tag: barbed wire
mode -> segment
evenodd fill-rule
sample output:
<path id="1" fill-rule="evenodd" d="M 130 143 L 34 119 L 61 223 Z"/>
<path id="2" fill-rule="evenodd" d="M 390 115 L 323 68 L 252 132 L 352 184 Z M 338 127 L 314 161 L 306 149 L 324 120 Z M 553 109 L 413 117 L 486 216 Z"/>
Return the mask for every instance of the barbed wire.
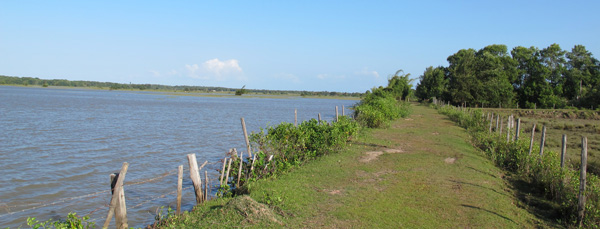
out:
<path id="1" fill-rule="evenodd" d="M 106 191 L 101 191 L 85 195 L 78 196 L 74 197 L 64 198 L 51 202 L 42 202 L 26 204 L 25 206 L 30 206 L 36 204 L 38 204 L 39 205 L 33 207 L 19 210 L 12 212 L 11 213 L 10 209 L 13 208 L 23 207 L 23 205 L 16 205 L 10 206 L 6 205 L 5 209 L 7 209 L 7 213 L 1 214 L 0 217 L 8 216 L 14 214 L 28 211 L 33 210 L 44 207 L 58 204 L 77 199 L 99 195 L 103 193 L 107 193 L 111 191 L 109 190 L 104 190 Z"/>

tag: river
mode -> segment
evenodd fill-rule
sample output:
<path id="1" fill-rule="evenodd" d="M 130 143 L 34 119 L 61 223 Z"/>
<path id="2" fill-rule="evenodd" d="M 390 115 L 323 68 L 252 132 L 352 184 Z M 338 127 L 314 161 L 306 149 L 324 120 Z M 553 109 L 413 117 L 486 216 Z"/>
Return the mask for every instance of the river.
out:
<path id="1" fill-rule="evenodd" d="M 298 109 L 298 122 L 315 118 L 320 112 L 323 119 L 330 121 L 335 118 L 335 106 L 350 107 L 357 102 L 349 100 L 297 98 L 232 97 L 179 96 L 168 93 L 19 87 L 0 86 L 0 164 L 3 174 L 0 178 L 0 228 L 25 226 L 27 217 L 35 217 L 41 221 L 49 219 L 64 219 L 70 211 L 89 216 L 100 228 L 108 211 L 110 192 L 109 175 L 120 170 L 123 162 L 130 163 L 124 186 L 129 226 L 142 227 L 153 222 L 158 206 L 175 206 L 175 193 L 177 182 L 176 170 L 179 165 L 184 165 L 184 188 L 191 186 L 186 155 L 195 152 L 199 163 L 208 162 L 207 168 L 214 180 L 218 175 L 216 169 L 220 166 L 219 162 L 230 148 L 245 149 L 244 138 L 239 118 L 244 117 L 249 132 L 284 122 L 294 122 L 294 109 Z M 183 192 L 183 210 L 191 210 L 194 204 L 193 188 Z"/>

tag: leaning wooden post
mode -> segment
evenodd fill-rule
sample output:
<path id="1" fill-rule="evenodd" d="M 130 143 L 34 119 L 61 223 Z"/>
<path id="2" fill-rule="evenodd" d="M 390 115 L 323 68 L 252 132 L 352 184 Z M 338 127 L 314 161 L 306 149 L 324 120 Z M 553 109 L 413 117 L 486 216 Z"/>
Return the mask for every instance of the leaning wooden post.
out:
<path id="1" fill-rule="evenodd" d="M 587 158 L 587 139 L 586 137 L 582 137 L 582 147 L 581 156 L 580 179 L 580 183 L 578 199 L 579 199 L 578 204 L 578 214 L 577 223 L 579 227 L 583 227 L 582 226 L 585 210 L 585 204 L 586 200 L 585 198 L 586 180 Z"/>
<path id="2" fill-rule="evenodd" d="M 202 185 L 199 174 L 197 162 L 196 158 L 195 153 L 193 153 L 187 155 L 189 164 L 190 172 L 190 177 L 192 181 L 195 192 L 196 199 L 196 203 L 198 204 L 202 203 L 202 196 L 203 198 L 202 189 Z"/>
<path id="3" fill-rule="evenodd" d="M 181 212 L 181 208 L 182 192 L 182 188 L 183 170 L 183 165 L 180 165 L 178 168 L 178 174 L 177 193 L 177 200 L 176 213 L 178 216 Z"/>
<path id="4" fill-rule="evenodd" d="M 247 145 L 247 150 L 249 157 L 252 157 L 251 148 L 250 143 L 249 145 L 249 140 L 247 132 L 244 118 L 241 118 L 241 122 L 245 139 L 246 147 Z"/>
<path id="5" fill-rule="evenodd" d="M 540 145 L 540 151 L 539 155 L 542 156 L 543 154 L 544 147 L 545 143 L 546 127 L 545 124 L 542 129 L 542 133 Z M 540 159 L 541 161 L 541 158 Z"/>
<path id="6" fill-rule="evenodd" d="M 125 177 L 128 167 L 128 163 L 124 162 L 118 176 L 116 180 L 117 180 L 114 187 L 114 191 L 112 195 L 108 213 L 103 228 L 108 228 L 109 225 L 112 218 L 115 213 L 115 209 L 122 206 L 121 210 L 119 210 L 120 215 L 115 215 L 115 221 L 119 220 L 121 224 L 117 223 L 117 228 L 127 228 L 128 226 L 126 215 L 126 211 L 120 211 L 122 210 L 126 210 L 124 201 L 119 201 L 119 198 L 124 198 L 123 181 Z"/>
<path id="7" fill-rule="evenodd" d="M 115 210 L 115 219 L 116 225 L 123 225 L 123 220 L 124 218 L 126 222 L 127 221 L 126 216 L 126 207 L 124 195 L 119 195 L 118 198 L 117 202 L 117 206 Z M 110 175 L 111 190 L 111 194 L 114 194 L 115 187 L 116 183 L 116 179 L 118 178 L 119 173 L 114 173 Z M 123 190 L 121 190 L 122 194 L 124 194 Z M 122 185 L 121 189 L 123 189 Z M 124 223 L 127 224 L 127 222 Z"/>
<path id="8" fill-rule="evenodd" d="M 229 158 L 229 160 L 226 174 L 225 179 L 225 184 L 227 185 L 229 180 L 229 176 L 231 168 L 231 164 L 233 160 L 233 158 Z"/>
<path id="9" fill-rule="evenodd" d="M 237 181 L 236 186 L 236 188 L 239 188 L 239 182 L 240 184 L 242 170 L 243 164 L 243 152 L 240 152 L 240 157 L 239 168 Z"/>
<path id="10" fill-rule="evenodd" d="M 520 131 L 520 127 L 521 119 L 519 118 L 518 117 L 517 121 L 515 133 L 515 141 L 518 141 L 519 139 Z"/>
<path id="11" fill-rule="evenodd" d="M 222 187 L 223 186 L 223 182 L 225 171 L 227 160 L 227 158 L 224 158 L 223 163 L 222 169 L 221 171 L 220 182 L 220 186 L 218 187 Z"/>
<path id="12" fill-rule="evenodd" d="M 338 106 L 335 106 L 336 120 L 337 123 L 338 121 Z"/>
<path id="13" fill-rule="evenodd" d="M 536 124 L 534 124 L 532 130 L 530 143 L 529 152 L 528 154 L 531 155 L 533 148 L 533 144 L 534 136 L 536 128 Z"/>
<path id="14" fill-rule="evenodd" d="M 561 157 L 561 162 L 560 164 L 561 168 L 564 168 L 564 163 L 566 151 L 567 145 L 567 135 L 565 134 L 563 134 L 562 139 Z"/>
<path id="15" fill-rule="evenodd" d="M 297 109 L 295 109 L 294 120 L 294 126 L 295 126 L 299 125 L 297 123 Z"/>

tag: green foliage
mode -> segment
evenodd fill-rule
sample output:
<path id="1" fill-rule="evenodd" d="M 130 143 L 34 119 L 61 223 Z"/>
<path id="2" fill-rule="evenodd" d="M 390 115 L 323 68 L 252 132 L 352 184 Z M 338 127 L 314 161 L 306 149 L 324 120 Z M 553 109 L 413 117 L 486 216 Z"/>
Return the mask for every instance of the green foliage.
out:
<path id="1" fill-rule="evenodd" d="M 518 46 L 512 49 L 509 56 L 506 45 L 489 45 L 479 50 L 469 49 L 462 49 L 447 58 L 449 67 L 427 68 L 421 77 L 416 92 L 418 97 L 423 101 L 434 97 L 458 105 L 466 104 L 471 107 L 483 106 L 488 107 L 514 107 L 518 106 L 522 108 L 563 108 L 569 105 L 588 108 L 600 106 L 600 63 L 583 45 L 577 45 L 569 52 L 563 51 L 558 44 L 553 44 L 541 50 L 536 47 L 524 47 Z"/>
<path id="2" fill-rule="evenodd" d="M 44 222 L 40 222 L 36 218 L 30 217 L 27 220 L 27 225 L 34 229 L 44 228 L 43 229 L 49 228 L 64 229 L 70 229 L 74 228 L 79 229 L 84 229 L 95 228 L 95 222 L 88 222 L 90 216 L 84 216 L 80 218 L 74 213 L 69 213 L 66 220 L 54 220 L 54 221 L 50 219 Z"/>
<path id="3" fill-rule="evenodd" d="M 521 139 L 515 142 L 506 142 L 506 134 L 489 133 L 485 127 L 489 122 L 484 119 L 480 111 L 461 110 L 450 106 L 439 107 L 439 112 L 446 115 L 470 132 L 474 140 L 474 144 L 484 151 L 486 155 L 500 167 L 512 172 L 528 180 L 534 188 L 545 194 L 546 198 L 557 203 L 560 207 L 563 222 L 574 225 L 577 218 L 577 210 L 579 186 L 579 171 L 560 168 L 560 158 L 557 153 L 550 151 L 545 151 L 543 155 L 533 153 L 529 156 L 529 141 Z M 587 174 L 586 200 L 586 213 L 583 222 L 584 228 L 597 227 L 600 223 L 600 185 L 598 177 L 593 174 Z M 539 152 L 538 148 L 534 147 L 533 152 Z"/>
<path id="4" fill-rule="evenodd" d="M 242 88 L 235 91 L 235 95 L 240 96 L 247 93 L 247 90 L 245 88 L 245 84 Z"/>
<path id="5" fill-rule="evenodd" d="M 219 190 L 219 195 L 224 196 L 229 196 L 244 193 L 244 186 L 249 182 L 268 177 L 273 176 L 286 171 L 295 166 L 301 165 L 320 156 L 337 152 L 343 148 L 354 137 L 358 134 L 359 127 L 357 122 L 346 116 L 341 116 L 337 122 L 329 123 L 322 121 L 320 122 L 315 119 L 303 122 L 297 126 L 290 123 L 282 123 L 276 126 L 272 126 L 257 133 L 253 132 L 250 135 L 250 141 L 253 149 L 258 151 L 254 153 L 253 158 L 248 158 L 241 160 L 238 155 L 232 155 L 233 160 L 232 164 L 232 168 L 240 168 L 240 160 L 242 165 L 242 173 L 239 187 L 236 187 L 237 179 L 230 181 Z M 231 169 L 230 177 L 238 178 L 239 169 Z M 229 189 L 233 187 L 236 189 Z"/>

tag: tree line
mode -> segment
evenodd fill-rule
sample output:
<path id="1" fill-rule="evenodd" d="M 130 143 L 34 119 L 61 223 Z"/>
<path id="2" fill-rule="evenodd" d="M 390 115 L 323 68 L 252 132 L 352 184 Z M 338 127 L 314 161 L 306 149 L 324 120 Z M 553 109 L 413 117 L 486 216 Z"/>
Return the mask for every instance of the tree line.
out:
<path id="1" fill-rule="evenodd" d="M 201 86 L 187 86 L 183 85 L 179 86 L 162 85 L 154 84 L 125 84 L 108 82 L 86 81 L 73 81 L 62 79 L 43 79 L 28 77 L 20 77 L 0 75 L 0 85 L 13 85 L 36 86 L 41 86 L 46 87 L 50 86 L 73 87 L 88 87 L 113 90 L 156 90 L 188 92 L 204 93 L 213 92 L 235 92 L 239 89 L 221 87 Z M 244 89 L 243 94 L 250 93 L 254 93 L 272 95 L 280 95 L 299 94 L 302 96 L 329 96 L 352 97 L 360 97 L 362 93 L 335 92 L 323 91 L 303 91 L 281 90 L 251 89 Z"/>
<path id="2" fill-rule="evenodd" d="M 600 102 L 600 62 L 582 45 L 576 45 L 569 51 L 562 50 L 558 44 L 553 44 L 543 50 L 533 46 L 528 48 L 520 46 L 513 48 L 509 53 L 506 45 L 493 44 L 479 50 L 469 49 L 462 49 L 447 58 L 448 66 L 428 67 L 420 77 L 415 93 L 419 99 L 424 100 L 435 98 L 450 102 L 454 105 L 463 105 L 473 107 L 563 108 L 572 106 L 574 107 L 597 108 Z"/>

